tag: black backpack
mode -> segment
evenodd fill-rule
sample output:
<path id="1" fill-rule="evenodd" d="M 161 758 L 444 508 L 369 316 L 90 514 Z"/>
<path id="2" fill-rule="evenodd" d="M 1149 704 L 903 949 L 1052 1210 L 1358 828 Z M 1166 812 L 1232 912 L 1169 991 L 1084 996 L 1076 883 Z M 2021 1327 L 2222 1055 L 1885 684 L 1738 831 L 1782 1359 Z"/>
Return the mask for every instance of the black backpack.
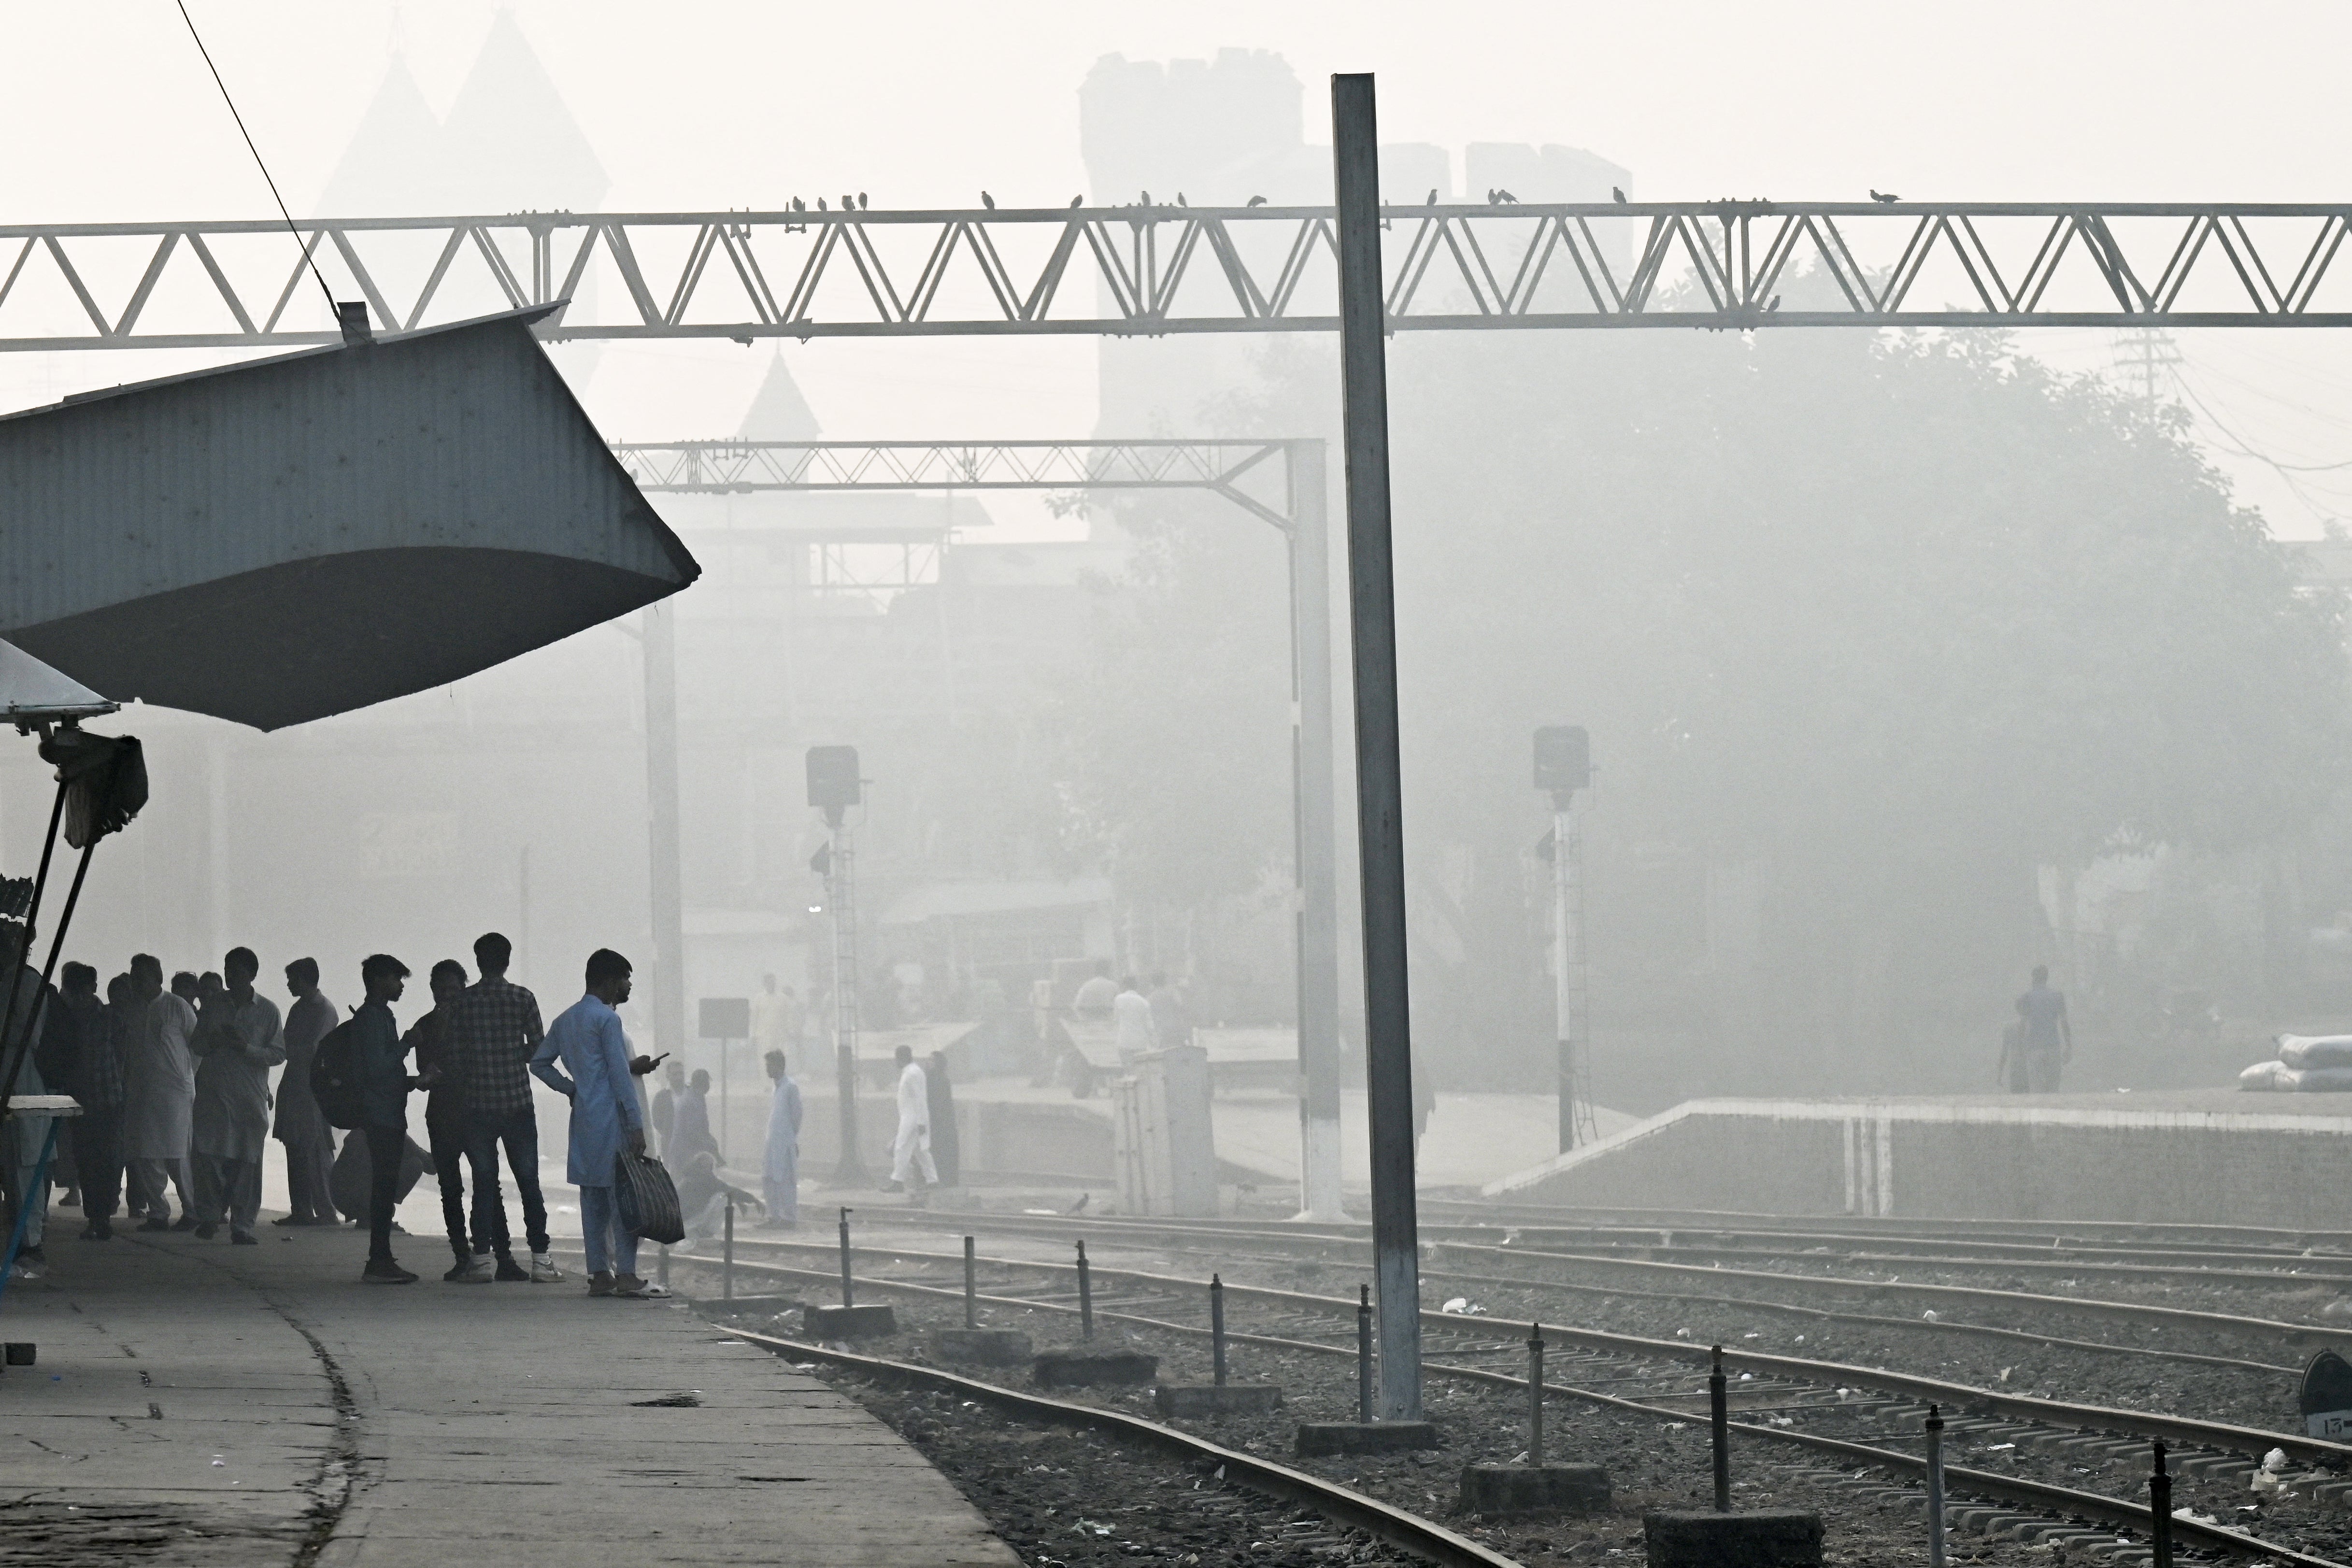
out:
<path id="1" fill-rule="evenodd" d="M 310 1065 L 309 1088 L 326 1122 L 340 1130 L 356 1130 L 362 1123 L 362 1084 L 358 1044 L 352 1020 L 347 1019 L 331 1028 L 318 1043 Z"/>

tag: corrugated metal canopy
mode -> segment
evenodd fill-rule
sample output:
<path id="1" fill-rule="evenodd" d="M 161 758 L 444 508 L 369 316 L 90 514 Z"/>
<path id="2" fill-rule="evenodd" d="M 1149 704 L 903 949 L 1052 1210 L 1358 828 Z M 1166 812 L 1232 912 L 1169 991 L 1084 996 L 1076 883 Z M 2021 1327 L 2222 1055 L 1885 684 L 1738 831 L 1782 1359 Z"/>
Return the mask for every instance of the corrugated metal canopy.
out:
<path id="1" fill-rule="evenodd" d="M 275 730 L 444 684 L 660 599 L 691 584 L 700 569 L 614 458 L 529 329 L 551 306 L 120 388 L 0 419 L 0 637 L 112 700 L 142 700 Z"/>

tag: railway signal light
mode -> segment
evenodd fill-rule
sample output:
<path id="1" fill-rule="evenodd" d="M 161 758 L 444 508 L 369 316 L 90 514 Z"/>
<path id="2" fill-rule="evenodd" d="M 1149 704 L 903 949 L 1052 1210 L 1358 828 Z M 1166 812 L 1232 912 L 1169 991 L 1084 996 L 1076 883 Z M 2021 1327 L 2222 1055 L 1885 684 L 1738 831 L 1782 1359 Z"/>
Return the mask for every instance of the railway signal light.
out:
<path id="1" fill-rule="evenodd" d="M 857 751 L 853 745 L 813 746 L 806 753 L 808 805 L 824 812 L 828 825 L 839 826 L 844 811 L 861 803 L 861 783 Z"/>
<path id="2" fill-rule="evenodd" d="M 1561 798 L 1587 787 L 1590 783 L 1590 753 L 1588 731 L 1581 726 L 1549 726 L 1537 729 L 1534 737 L 1534 780 L 1536 787 Z"/>

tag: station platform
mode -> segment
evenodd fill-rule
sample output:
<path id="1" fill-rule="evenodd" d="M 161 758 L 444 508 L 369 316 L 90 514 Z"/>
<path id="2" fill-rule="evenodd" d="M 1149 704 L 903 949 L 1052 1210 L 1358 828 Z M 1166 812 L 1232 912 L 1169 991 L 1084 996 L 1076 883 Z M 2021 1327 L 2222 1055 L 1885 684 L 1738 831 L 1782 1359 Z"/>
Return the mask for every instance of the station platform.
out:
<path id="1" fill-rule="evenodd" d="M 408 1237 L 403 1258 L 425 1276 L 411 1287 L 362 1285 L 366 1237 L 345 1229 L 264 1227 L 261 1246 L 243 1248 L 176 1232 L 82 1244 L 59 1222 L 44 1277 L 11 1279 L 0 1306 L 0 1339 L 37 1343 L 37 1363 L 0 1373 L 0 1560 L 76 1565 L 152 1560 L 180 1564 L 529 1568 L 595 1563 L 1017 1565 L 1018 1560 L 948 1481 L 898 1436 L 819 1381 L 715 1331 L 677 1303 L 589 1299 L 583 1283 L 461 1286 L 438 1280 L 447 1252 L 437 1241 Z"/>
<path id="2" fill-rule="evenodd" d="M 2258 1094 L 2216 1089 L 2132 1093 L 1693 1100 L 1484 1185 L 1484 1195 L 1507 1202 L 1789 1215 L 2152 1222 L 2352 1231 L 2352 1188 L 2342 1177 L 2352 1158 L 2352 1093 Z"/>

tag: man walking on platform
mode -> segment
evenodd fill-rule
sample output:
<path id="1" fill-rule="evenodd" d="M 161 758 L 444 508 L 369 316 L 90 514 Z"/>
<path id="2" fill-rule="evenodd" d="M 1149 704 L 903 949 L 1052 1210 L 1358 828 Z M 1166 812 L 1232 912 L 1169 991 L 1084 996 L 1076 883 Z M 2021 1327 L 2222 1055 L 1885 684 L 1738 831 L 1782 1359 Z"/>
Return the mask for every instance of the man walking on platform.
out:
<path id="1" fill-rule="evenodd" d="M 134 954 L 131 970 L 138 1026 L 126 1063 L 124 1152 L 138 1207 L 147 1215 L 141 1230 L 152 1232 L 194 1228 L 187 1162 L 195 1094 L 194 1062 L 189 1047 L 195 1024 L 194 1009 L 184 999 L 164 988 L 163 968 L 155 955 Z M 183 1214 L 176 1226 L 171 1218 L 169 1195 L 174 1186 L 178 1191 Z"/>
<path id="2" fill-rule="evenodd" d="M 782 1050 L 769 1050 L 763 1059 L 772 1087 L 762 1170 L 764 1212 L 761 1229 L 797 1228 L 797 1141 L 803 1120 L 803 1098 L 797 1082 L 787 1074 L 788 1058 Z"/>
<path id="3" fill-rule="evenodd" d="M 192 1038 L 191 1050 L 198 1059 L 191 1144 L 199 1205 L 196 1237 L 209 1240 L 226 1221 L 233 1245 L 255 1245 L 261 1186 L 261 1163 L 268 1135 L 270 1104 L 268 1071 L 286 1060 L 282 1022 L 276 1005 L 255 990 L 259 961 L 250 949 L 238 946 L 224 956 L 225 994 L 215 1005 L 212 1018 Z"/>
<path id="4" fill-rule="evenodd" d="M 480 978 L 459 997 L 449 1017 L 448 1059 L 463 1110 L 467 1154 L 475 1183 L 472 1244 L 476 1259 L 496 1253 L 495 1279 L 503 1281 L 560 1282 L 564 1277 L 553 1262 L 540 1177 L 536 1116 L 529 1072 L 545 1036 L 534 994 L 505 979 L 512 945 L 502 934 L 490 931 L 473 944 Z M 532 1265 L 526 1273 L 514 1259 L 498 1170 L 501 1146 L 518 1193 Z"/>
<path id="5" fill-rule="evenodd" d="M 530 1072 L 571 1101 L 567 1176 L 579 1190 L 590 1295 L 642 1299 L 647 1291 L 635 1272 L 637 1238 L 621 1224 L 614 1194 L 616 1162 L 623 1149 L 642 1153 L 646 1140 L 634 1076 L 652 1070 L 652 1058 L 631 1060 L 617 1008 L 631 993 L 631 964 L 616 952 L 599 948 L 586 962 L 584 996 L 561 1014 L 530 1060 Z"/>
<path id="6" fill-rule="evenodd" d="M 408 968 L 394 956 L 378 953 L 366 958 L 361 969 L 366 1001 L 350 1021 L 359 1069 L 362 1125 L 356 1135 L 364 1137 L 371 1163 L 370 1254 L 362 1279 L 371 1284 L 414 1284 L 418 1276 L 401 1268 L 392 1253 L 390 1240 L 407 1138 L 405 1100 L 415 1082 L 404 1065 L 406 1049 L 390 1006 L 403 996 Z"/>
<path id="7" fill-rule="evenodd" d="M 2036 966 L 2032 973 L 2032 986 L 2015 1004 L 2021 1025 L 2021 1047 L 2028 1093 L 2058 1093 L 2063 1065 L 2071 1058 L 2073 1042 L 2063 994 L 2049 985 L 2047 966 Z"/>
<path id="8" fill-rule="evenodd" d="M 334 1135 L 310 1090 L 310 1074 L 318 1042 L 338 1023 L 337 1008 L 320 990 L 320 970 L 314 958 L 301 957 L 286 965 L 285 977 L 293 1003 L 284 1019 L 287 1064 L 279 1079 L 272 1135 L 284 1145 L 290 1213 L 272 1223 L 278 1226 L 333 1226 L 341 1221 L 331 1194 L 330 1175 L 335 1157 Z"/>
<path id="9" fill-rule="evenodd" d="M 885 1191 L 908 1191 L 919 1204 L 925 1187 L 938 1185 L 940 1177 L 929 1149 L 930 1124 L 928 1086 L 923 1068 L 914 1062 L 910 1046 L 899 1045 L 893 1055 L 899 1070 L 897 1090 L 898 1126 L 893 1147 L 892 1178 Z"/>
<path id="10" fill-rule="evenodd" d="M 412 1026 L 404 1041 L 413 1051 L 421 1081 L 428 1089 L 425 1113 L 431 1157 L 436 1173 L 446 1231 L 456 1259 L 443 1278 L 447 1282 L 488 1283 L 495 1277 L 486 1243 L 478 1257 L 468 1239 L 463 1162 L 469 1135 L 457 1079 L 450 1069 L 448 1041 L 453 1014 L 467 987 L 466 971 L 456 960 L 436 962 L 428 977 L 435 1007 Z M 478 1166 L 475 1187 L 478 1196 L 482 1185 Z"/>

